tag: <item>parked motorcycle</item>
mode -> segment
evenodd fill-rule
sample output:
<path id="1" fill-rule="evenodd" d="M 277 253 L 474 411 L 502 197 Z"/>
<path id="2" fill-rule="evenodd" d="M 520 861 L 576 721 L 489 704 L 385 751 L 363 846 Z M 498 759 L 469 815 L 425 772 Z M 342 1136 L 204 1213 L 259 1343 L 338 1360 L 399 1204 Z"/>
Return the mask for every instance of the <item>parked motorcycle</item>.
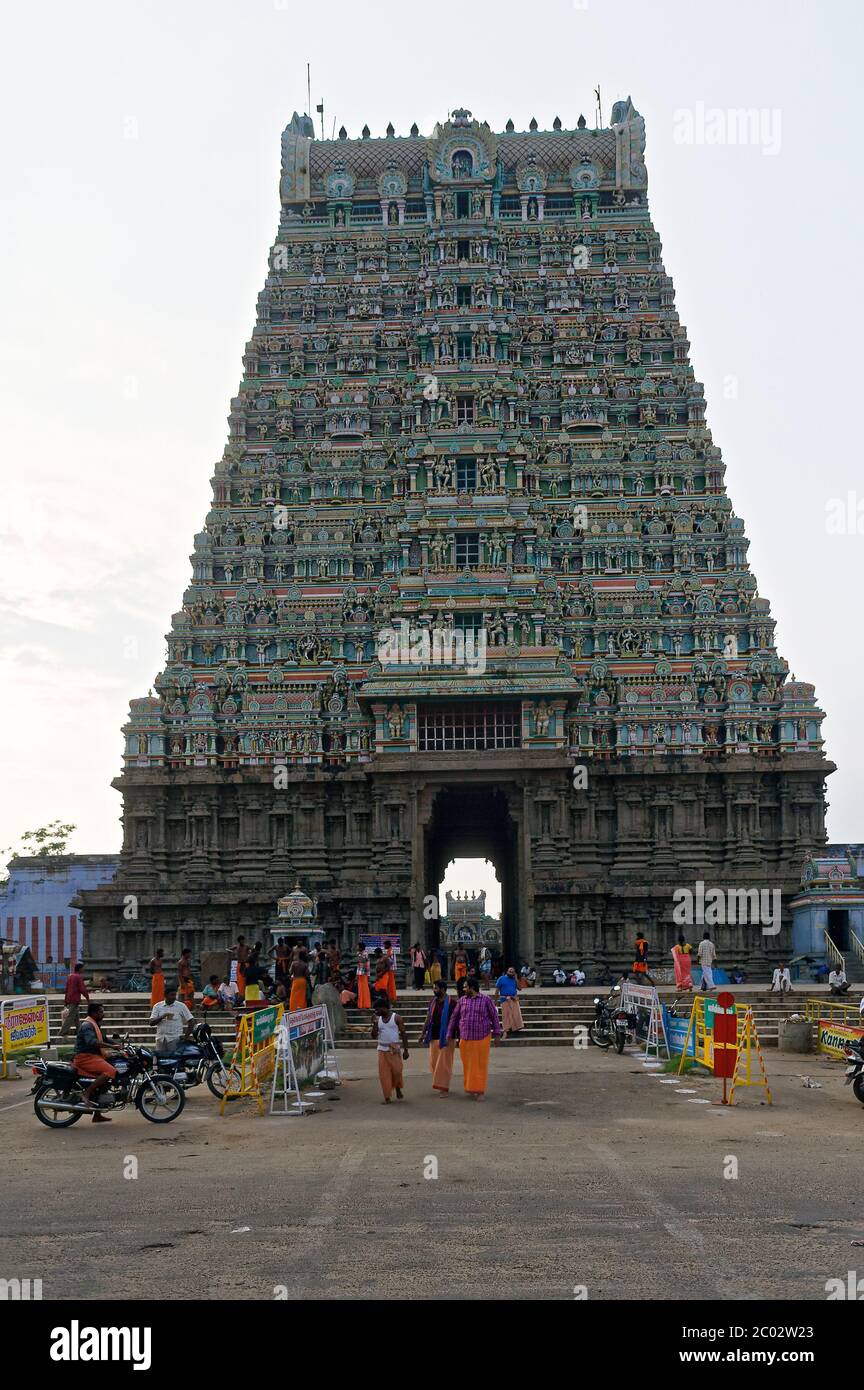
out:
<path id="1" fill-rule="evenodd" d="M 854 1094 L 857 1100 L 864 1105 L 864 1039 L 853 1042 L 849 1042 L 844 1050 L 847 1062 L 845 1085 L 852 1085 Z"/>
<path id="2" fill-rule="evenodd" d="M 126 1042 L 120 1055 L 112 1060 L 118 1075 L 98 1095 L 97 1104 L 100 1111 L 120 1109 L 133 1103 L 145 1119 L 157 1124 L 168 1123 L 180 1114 L 185 1104 L 184 1088 L 171 1078 L 158 1074 L 153 1054 L 147 1049 L 130 1045 Z M 49 1128 L 65 1128 L 74 1124 L 84 1115 L 93 1113 L 93 1108 L 82 1099 L 93 1079 L 80 1076 L 71 1064 L 39 1059 L 31 1067 L 36 1080 L 31 1092 L 37 1118 Z"/>
<path id="3" fill-rule="evenodd" d="M 224 1061 L 224 1050 L 222 1042 L 214 1036 L 208 1022 L 202 1021 L 194 1028 L 189 1041 L 179 1041 L 170 1054 L 157 1054 L 155 1059 L 160 1076 L 169 1076 L 185 1089 L 205 1082 L 213 1095 L 221 1100 L 231 1078 L 231 1070 Z"/>
<path id="4" fill-rule="evenodd" d="M 627 1013 L 620 1006 L 620 986 L 615 985 L 607 998 L 603 1000 L 598 997 L 594 997 L 595 1017 L 593 1022 L 589 1027 L 589 1039 L 596 1045 L 604 1050 L 613 1045 L 617 1053 L 623 1053 L 630 1026 L 630 1020 Z"/>

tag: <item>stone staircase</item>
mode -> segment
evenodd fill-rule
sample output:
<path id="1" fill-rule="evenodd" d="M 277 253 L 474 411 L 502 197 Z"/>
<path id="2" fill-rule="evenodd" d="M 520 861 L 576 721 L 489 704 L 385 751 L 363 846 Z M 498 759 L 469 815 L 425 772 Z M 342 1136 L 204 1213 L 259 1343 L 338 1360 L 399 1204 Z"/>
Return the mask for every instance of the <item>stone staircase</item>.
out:
<path id="1" fill-rule="evenodd" d="M 519 997 L 526 1028 L 524 1033 L 511 1039 L 513 1046 L 572 1045 L 576 1026 L 588 1026 L 594 1015 L 593 999 L 598 995 L 605 997 L 608 991 L 589 988 L 569 989 L 524 990 Z M 733 990 L 739 1003 L 752 1005 L 761 1041 L 768 1046 L 776 1045 L 780 1020 L 794 1012 L 803 1012 L 806 1000 L 829 997 L 826 990 L 811 985 L 782 1000 L 765 990 L 739 987 Z M 142 994 L 93 995 L 106 1005 L 104 1027 L 111 1033 L 128 1033 L 132 1042 L 146 1044 L 153 1043 L 154 1031 L 149 1024 L 149 998 Z M 410 1044 L 416 1044 L 422 1029 L 431 995 L 430 991 L 401 990 L 395 1007 L 405 1022 Z M 373 1048 L 374 1043 L 369 1033 L 372 1015 L 353 1008 L 348 1008 L 346 1032 L 337 1040 L 341 1049 Z M 207 1017 L 215 1034 L 227 1045 L 234 1037 L 234 1018 L 222 1012 Z M 49 996 L 49 1017 L 52 1043 L 56 1043 L 63 1006 L 60 996 Z M 660 988 L 660 998 L 669 1004 L 677 996 L 673 988 Z M 680 1011 L 687 1014 L 692 996 L 680 995 Z M 857 1003 L 861 990 L 854 985 L 848 1000 Z"/>

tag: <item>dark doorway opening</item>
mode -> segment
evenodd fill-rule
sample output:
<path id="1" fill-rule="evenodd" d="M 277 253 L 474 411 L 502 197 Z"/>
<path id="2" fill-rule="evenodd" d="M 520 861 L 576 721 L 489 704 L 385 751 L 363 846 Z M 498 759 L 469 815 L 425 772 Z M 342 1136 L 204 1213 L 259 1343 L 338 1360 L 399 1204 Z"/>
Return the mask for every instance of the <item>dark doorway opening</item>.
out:
<path id="1" fill-rule="evenodd" d="M 431 816 L 425 831 L 425 894 L 436 897 L 448 865 L 452 859 L 489 859 L 501 886 L 500 942 L 496 954 L 502 956 L 504 965 L 517 964 L 519 933 L 518 906 L 518 826 L 511 812 L 507 791 L 499 786 L 479 784 L 443 785 L 435 795 Z M 428 945 L 442 945 L 440 920 L 427 922 Z"/>
<path id="2" fill-rule="evenodd" d="M 849 931 L 849 914 L 847 909 L 830 909 L 828 913 L 828 934 L 836 947 L 842 952 L 847 952 L 851 945 Z"/>

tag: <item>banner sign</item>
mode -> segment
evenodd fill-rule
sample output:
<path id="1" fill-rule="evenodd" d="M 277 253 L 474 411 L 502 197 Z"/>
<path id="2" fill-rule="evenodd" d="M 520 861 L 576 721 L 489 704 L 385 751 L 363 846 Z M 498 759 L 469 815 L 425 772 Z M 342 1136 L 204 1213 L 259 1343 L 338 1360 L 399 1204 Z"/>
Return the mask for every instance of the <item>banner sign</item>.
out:
<path id="1" fill-rule="evenodd" d="M 48 1024 L 48 1005 L 46 999 L 28 998 L 4 1001 L 0 1010 L 2 1021 L 2 1050 L 4 1056 L 33 1047 L 47 1046 L 49 1041 Z"/>
<path id="2" fill-rule="evenodd" d="M 824 1019 L 820 1019 L 818 1023 L 818 1050 L 830 1056 L 840 1059 L 845 1059 L 845 1046 L 851 1041 L 857 1041 L 864 1037 L 864 1027 L 857 1027 L 853 1025 Z"/>
<path id="3" fill-rule="evenodd" d="M 272 1005 L 267 1007 L 255 1010 L 252 1016 L 252 1044 L 256 1046 L 265 1042 L 272 1037 L 277 1024 L 282 1006 Z"/>
<path id="4" fill-rule="evenodd" d="M 388 945 L 392 947 L 394 955 L 398 955 L 400 951 L 400 935 L 376 934 L 360 934 L 359 939 L 360 944 L 370 950 L 379 949 L 384 950 Z"/>
<path id="5" fill-rule="evenodd" d="M 326 1011 L 325 1006 L 321 1005 L 303 1010 L 295 1011 L 285 1015 L 285 1025 L 289 1031 L 289 1036 L 291 1041 L 316 1031 L 323 1030 Z"/>
<path id="6" fill-rule="evenodd" d="M 689 1028 L 689 1017 L 679 1017 L 673 1016 L 667 1006 L 664 1006 L 664 1022 L 667 1040 L 671 1054 L 683 1054 Z M 687 1055 L 694 1056 L 695 1052 L 695 1037 L 691 1035 L 687 1044 Z"/>
<path id="7" fill-rule="evenodd" d="M 311 1081 L 326 1067 L 328 1048 L 326 1007 L 317 1006 L 309 1009 L 288 1013 L 283 1020 L 283 1033 L 287 1032 L 287 1036 L 293 1061 L 293 1070 L 299 1084 Z"/>

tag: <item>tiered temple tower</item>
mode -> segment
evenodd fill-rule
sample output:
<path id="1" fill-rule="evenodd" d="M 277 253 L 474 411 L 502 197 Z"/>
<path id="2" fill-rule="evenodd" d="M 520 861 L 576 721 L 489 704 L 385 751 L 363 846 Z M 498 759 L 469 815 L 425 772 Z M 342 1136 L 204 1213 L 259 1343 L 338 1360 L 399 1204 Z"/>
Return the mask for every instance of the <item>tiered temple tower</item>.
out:
<path id="1" fill-rule="evenodd" d="M 261 929 L 295 879 L 317 899 L 322 927 L 349 949 L 361 931 L 403 932 L 403 942 L 438 939 L 428 906 L 453 855 L 488 855 L 502 879 L 504 952 L 509 958 L 585 964 L 625 960 L 637 926 L 663 951 L 672 943 L 672 892 L 691 883 L 796 892 L 802 860 L 824 842 L 824 756 L 813 686 L 790 679 L 773 643 L 774 623 L 747 564 L 748 542 L 730 499 L 647 203 L 644 123 L 629 99 L 615 104 L 610 127 L 494 132 L 461 109 L 431 134 L 317 141 L 310 118 L 295 116 L 282 136 L 281 217 L 205 526 L 195 538 L 192 581 L 173 620 L 156 696 L 133 700 L 125 737 L 123 853 L 115 884 L 83 895 L 92 957 L 109 964 L 191 944 L 196 953 Z M 749 925 L 715 930 L 723 958 L 752 965 L 788 947 L 788 925 L 774 938 Z"/>

